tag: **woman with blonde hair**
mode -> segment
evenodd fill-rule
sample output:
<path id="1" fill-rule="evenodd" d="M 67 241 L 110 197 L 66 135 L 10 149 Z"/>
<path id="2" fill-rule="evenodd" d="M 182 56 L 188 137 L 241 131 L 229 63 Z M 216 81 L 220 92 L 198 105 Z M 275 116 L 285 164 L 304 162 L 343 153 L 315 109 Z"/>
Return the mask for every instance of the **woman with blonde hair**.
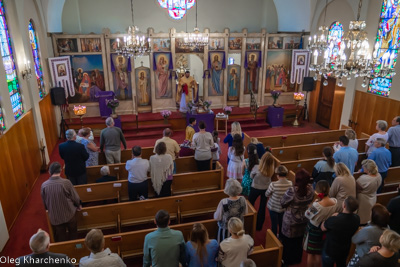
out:
<path id="1" fill-rule="evenodd" d="M 400 249 L 400 235 L 392 230 L 385 230 L 380 238 L 379 242 L 380 242 L 381 246 L 375 246 L 370 249 L 370 253 L 363 256 L 355 266 L 358 267 L 373 267 L 378 266 L 393 267 L 397 266 L 398 260 L 398 256 L 399 258 L 398 252 Z"/>
<path id="2" fill-rule="evenodd" d="M 336 176 L 331 186 L 329 194 L 331 198 L 332 197 L 337 199 L 340 212 L 342 209 L 342 204 L 345 199 L 349 196 L 356 198 L 356 184 L 355 180 L 350 171 L 344 163 L 337 163 L 334 167 L 334 169 Z"/>
<path id="3" fill-rule="evenodd" d="M 256 230 L 261 232 L 265 219 L 265 215 L 267 198 L 266 198 L 265 194 L 271 182 L 271 179 L 274 173 L 274 160 L 270 152 L 266 152 L 262 157 L 259 164 L 255 165 L 252 170 L 250 174 L 252 181 L 249 198 L 250 203 L 254 206 L 257 199 L 260 195 L 260 204 L 258 210 L 257 217 Z"/>
<path id="4" fill-rule="evenodd" d="M 358 142 L 356 132 L 352 129 L 347 129 L 345 132 L 345 136 L 349 138 L 349 142 L 348 146 L 349 146 L 357 150 L 358 148 Z"/>
<path id="5" fill-rule="evenodd" d="M 233 217 L 228 221 L 228 228 L 231 236 L 220 243 L 220 248 L 219 253 L 218 260 L 223 267 L 239 267 L 242 261 L 246 259 L 253 251 L 254 241 L 251 236 L 245 234 L 243 227 L 243 222 L 239 218 Z"/>
<path id="6" fill-rule="evenodd" d="M 252 137 L 249 142 L 255 145 L 256 145 L 257 149 L 257 153 L 259 158 L 261 159 L 261 158 L 264 154 L 266 151 L 266 150 L 262 142 L 259 142 L 257 138 L 256 137 Z"/>
<path id="7" fill-rule="evenodd" d="M 208 232 L 204 225 L 200 223 L 194 223 L 192 231 L 190 237 L 190 241 L 187 242 L 186 247 L 186 258 L 188 267 L 216 267 L 217 263 L 216 259 L 218 255 L 219 246 L 218 242 L 214 239 L 209 240 Z"/>
<path id="8" fill-rule="evenodd" d="M 224 143 L 228 143 L 229 148 L 230 147 L 232 146 L 233 138 L 235 134 L 239 134 L 242 138 L 242 140 L 244 139 L 244 135 L 241 129 L 241 127 L 240 123 L 235 121 L 231 125 L 231 131 L 224 139 Z"/>
<path id="9" fill-rule="evenodd" d="M 359 205 L 358 214 L 360 218 L 360 225 L 366 225 L 370 219 L 371 215 L 371 208 L 375 205 L 376 201 L 376 193 L 381 183 L 381 176 L 378 171 L 378 167 L 374 161 L 369 159 L 367 159 L 362 161 L 362 169 L 365 173 L 357 179 L 356 183 L 357 199 L 359 201 Z"/>

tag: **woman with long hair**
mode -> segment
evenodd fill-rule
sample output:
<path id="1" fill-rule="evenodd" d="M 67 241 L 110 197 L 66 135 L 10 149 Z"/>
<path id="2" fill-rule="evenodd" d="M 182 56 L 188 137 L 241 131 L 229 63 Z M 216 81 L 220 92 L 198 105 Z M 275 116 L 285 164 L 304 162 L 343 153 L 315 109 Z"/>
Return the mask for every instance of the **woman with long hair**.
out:
<path id="1" fill-rule="evenodd" d="M 295 175 L 295 182 L 294 186 L 289 188 L 281 199 L 281 204 L 286 210 L 283 217 L 282 228 L 282 234 L 281 239 L 283 246 L 283 259 L 285 265 L 300 264 L 302 260 L 302 243 L 308 220 L 305 216 L 305 212 L 312 201 L 314 197 L 314 190 L 310 183 L 310 174 L 304 169 L 299 169 Z"/>
<path id="2" fill-rule="evenodd" d="M 241 126 L 239 122 L 233 122 L 231 125 L 231 132 L 225 137 L 223 141 L 225 144 L 228 143 L 228 147 L 231 147 L 233 143 L 233 139 L 236 134 L 240 135 L 243 141 L 244 137 L 244 134 L 241 129 Z M 230 158 L 229 160 L 229 155 L 227 158 L 227 162 L 229 165 Z"/>
<path id="3" fill-rule="evenodd" d="M 235 134 L 233 140 L 232 145 L 228 150 L 228 157 L 229 161 L 227 171 L 227 175 L 229 178 L 238 179 L 242 179 L 243 177 L 243 172 L 244 152 L 244 148 L 243 141 L 240 135 L 239 134 Z"/>
<path id="4" fill-rule="evenodd" d="M 367 224 L 371 217 L 371 208 L 375 205 L 376 201 L 376 194 L 379 187 L 381 183 L 381 176 L 378 171 L 378 167 L 374 161 L 370 159 L 362 160 L 362 168 L 365 173 L 358 178 L 356 182 L 357 199 L 359 202 L 358 214 L 360 218 L 360 225 L 364 225 Z"/>
<path id="5" fill-rule="evenodd" d="M 259 160 L 257 152 L 257 146 L 251 143 L 247 146 L 247 151 L 248 157 L 244 162 L 244 172 L 243 179 L 241 184 L 243 188 L 242 195 L 247 196 L 249 196 L 251 184 L 252 184 L 252 177 L 251 179 L 250 174 L 252 171 L 253 167 L 259 163 Z"/>
<path id="6" fill-rule="evenodd" d="M 326 180 L 331 185 L 333 181 L 333 180 L 335 161 L 333 157 L 334 152 L 332 148 L 328 146 L 324 147 L 322 155 L 323 155 L 324 159 L 321 160 L 316 163 L 313 170 L 312 174 L 314 185 L 313 183 L 314 189 L 316 184 L 316 183 L 321 180 Z"/>
<path id="7" fill-rule="evenodd" d="M 186 247 L 186 258 L 188 267 L 216 267 L 217 263 L 216 259 L 218 255 L 219 246 L 218 242 L 214 239 L 209 240 L 208 232 L 204 225 L 200 223 L 194 223 L 192 231 L 190 237 L 190 241 L 187 242 Z"/>
<path id="8" fill-rule="evenodd" d="M 227 267 L 240 266 L 241 262 L 246 259 L 249 254 L 253 251 L 254 241 L 251 236 L 245 234 L 243 227 L 243 222 L 239 218 L 233 217 L 228 221 L 228 229 L 231 236 L 220 243 L 220 249 L 218 259 L 222 266 Z"/>
<path id="9" fill-rule="evenodd" d="M 349 196 L 356 198 L 356 182 L 350 171 L 344 163 L 337 163 L 334 168 L 336 176 L 333 182 L 329 193 L 330 197 L 336 198 L 338 202 L 339 211 L 343 210 L 342 209 L 342 204 L 345 199 Z"/>
<path id="10" fill-rule="evenodd" d="M 270 152 L 266 152 L 262 157 L 259 163 L 253 167 L 250 176 L 252 180 L 250 191 L 249 200 L 253 207 L 257 199 L 260 195 L 260 202 L 258 210 L 257 217 L 256 230 L 261 232 L 265 219 L 266 205 L 267 199 L 265 194 L 271 182 L 271 179 L 274 173 L 274 160 Z"/>

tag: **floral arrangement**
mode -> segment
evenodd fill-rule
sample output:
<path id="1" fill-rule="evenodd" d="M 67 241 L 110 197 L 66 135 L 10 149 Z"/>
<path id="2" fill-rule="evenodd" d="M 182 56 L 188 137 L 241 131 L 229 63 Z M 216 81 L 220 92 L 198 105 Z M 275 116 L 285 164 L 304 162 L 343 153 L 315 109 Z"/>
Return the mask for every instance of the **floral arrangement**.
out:
<path id="1" fill-rule="evenodd" d="M 195 104 L 191 101 L 190 100 L 187 104 L 188 110 L 192 111 L 191 110 L 193 109 L 194 105 Z"/>
<path id="2" fill-rule="evenodd" d="M 114 110 L 116 108 L 119 106 L 119 100 L 115 98 L 114 99 L 106 100 L 106 103 L 107 107 L 108 107 Z"/>
<path id="3" fill-rule="evenodd" d="M 162 110 L 161 113 L 161 114 L 166 120 L 170 115 L 171 117 L 172 112 L 168 110 Z"/>
<path id="4" fill-rule="evenodd" d="M 230 114 L 232 113 L 232 107 L 228 106 L 225 106 L 223 109 L 225 114 L 229 115 Z"/>
<path id="5" fill-rule="evenodd" d="M 271 93 L 271 95 L 274 100 L 273 105 L 275 105 L 277 100 L 281 94 L 282 92 L 279 90 L 272 90 Z"/>
<path id="6" fill-rule="evenodd" d="M 203 102 L 203 106 L 207 109 L 209 109 L 210 105 L 211 107 L 212 101 L 210 100 L 206 100 Z"/>

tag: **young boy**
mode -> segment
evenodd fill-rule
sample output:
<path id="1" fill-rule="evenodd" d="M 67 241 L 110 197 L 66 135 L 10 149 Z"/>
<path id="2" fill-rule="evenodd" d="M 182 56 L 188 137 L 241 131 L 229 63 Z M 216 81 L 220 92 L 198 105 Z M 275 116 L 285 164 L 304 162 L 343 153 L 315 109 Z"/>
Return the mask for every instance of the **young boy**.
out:
<path id="1" fill-rule="evenodd" d="M 192 142 L 193 136 L 195 133 L 194 127 L 196 124 L 197 123 L 195 118 L 189 118 L 189 124 L 186 128 L 186 131 L 185 140 L 190 140 L 188 141 Z"/>

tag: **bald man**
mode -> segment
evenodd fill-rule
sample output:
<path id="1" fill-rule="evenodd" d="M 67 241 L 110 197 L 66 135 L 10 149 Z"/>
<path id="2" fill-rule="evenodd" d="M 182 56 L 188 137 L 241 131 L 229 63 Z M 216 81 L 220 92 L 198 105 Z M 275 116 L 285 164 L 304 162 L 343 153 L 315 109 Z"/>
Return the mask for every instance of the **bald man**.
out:
<path id="1" fill-rule="evenodd" d="M 159 142 L 163 142 L 166 144 L 167 150 L 166 154 L 170 154 L 174 162 L 174 170 L 173 172 L 175 175 L 176 171 L 176 167 L 175 158 L 179 155 L 180 147 L 178 143 L 174 140 L 171 138 L 172 134 L 172 130 L 170 128 L 166 128 L 163 132 L 163 138 L 157 140 L 154 146 L 153 154 L 154 153 L 156 153 L 155 149 L 157 145 Z"/>
<path id="2" fill-rule="evenodd" d="M 16 266 L 25 266 L 23 267 L 32 266 L 39 266 L 62 267 L 71 267 L 75 266 L 71 263 L 74 263 L 75 259 L 70 259 L 64 254 L 60 254 L 49 252 L 50 238 L 47 232 L 40 229 L 30 238 L 29 245 L 33 253 L 29 255 L 23 256 L 16 259 Z"/>

